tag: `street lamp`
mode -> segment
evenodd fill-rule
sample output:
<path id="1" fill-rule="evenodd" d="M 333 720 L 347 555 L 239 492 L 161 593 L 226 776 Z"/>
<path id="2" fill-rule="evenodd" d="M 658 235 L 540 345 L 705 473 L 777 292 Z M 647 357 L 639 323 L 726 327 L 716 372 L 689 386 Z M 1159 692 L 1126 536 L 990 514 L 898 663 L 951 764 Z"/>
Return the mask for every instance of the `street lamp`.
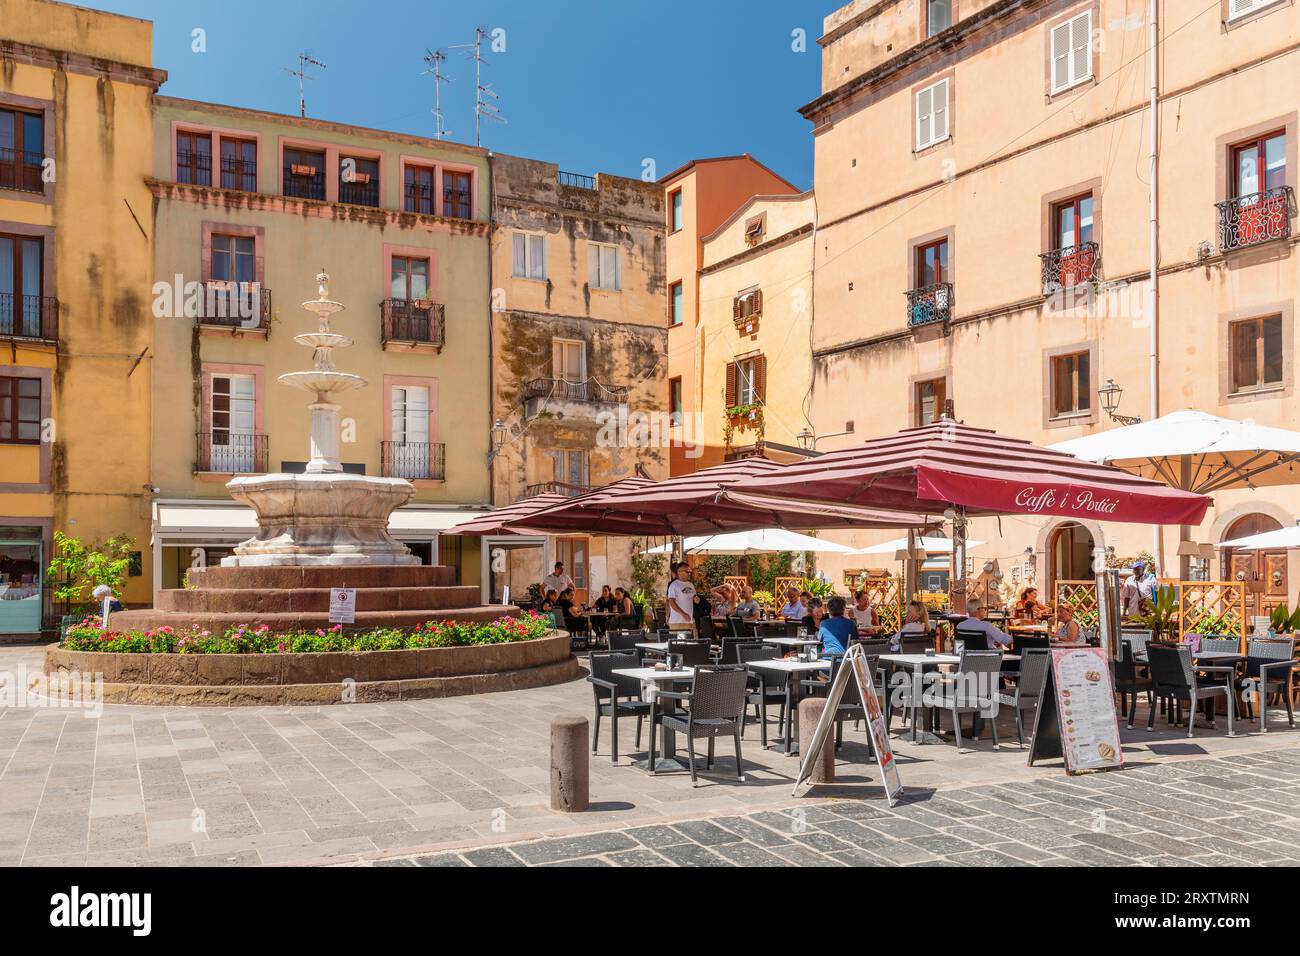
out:
<path id="1" fill-rule="evenodd" d="M 1098 388 L 1098 394 L 1101 400 L 1103 408 L 1111 419 L 1123 425 L 1133 425 L 1141 422 L 1141 418 L 1117 414 L 1116 410 L 1119 406 L 1124 391 L 1112 378 L 1107 380 L 1106 384 Z"/>
<path id="2" fill-rule="evenodd" d="M 815 453 L 817 444 L 820 440 L 854 434 L 855 430 L 855 423 L 848 420 L 845 424 L 845 430 L 825 435 L 816 435 L 807 425 L 796 435 L 796 439 L 803 450 Z"/>

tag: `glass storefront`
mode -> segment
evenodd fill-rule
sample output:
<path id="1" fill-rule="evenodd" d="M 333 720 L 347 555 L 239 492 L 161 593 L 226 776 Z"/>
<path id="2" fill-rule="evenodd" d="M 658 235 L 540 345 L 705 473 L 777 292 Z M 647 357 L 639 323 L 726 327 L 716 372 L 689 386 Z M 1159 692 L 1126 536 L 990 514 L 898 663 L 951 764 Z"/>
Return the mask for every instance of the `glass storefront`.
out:
<path id="1" fill-rule="evenodd" d="M 42 609 L 43 553 L 39 528 L 0 528 L 0 634 L 33 634 L 41 631 Z"/>

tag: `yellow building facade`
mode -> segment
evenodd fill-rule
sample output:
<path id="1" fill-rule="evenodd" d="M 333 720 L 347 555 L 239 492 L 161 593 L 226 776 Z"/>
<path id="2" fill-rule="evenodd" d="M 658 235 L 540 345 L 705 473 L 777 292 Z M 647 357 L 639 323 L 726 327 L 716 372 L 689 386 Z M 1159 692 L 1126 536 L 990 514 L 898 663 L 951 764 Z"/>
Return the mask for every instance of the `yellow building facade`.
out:
<path id="1" fill-rule="evenodd" d="M 33 637 L 61 611 L 50 603 L 46 573 L 56 529 L 93 544 L 124 533 L 146 549 L 150 531 L 150 463 L 151 395 L 155 365 L 150 308 L 154 242 L 146 177 L 152 163 L 151 97 L 166 75 L 152 67 L 151 25 L 144 21 L 38 0 L 0 0 L 0 329 L 0 640 Z M 153 583 L 148 561 L 135 562 L 123 599 L 148 603 Z"/>

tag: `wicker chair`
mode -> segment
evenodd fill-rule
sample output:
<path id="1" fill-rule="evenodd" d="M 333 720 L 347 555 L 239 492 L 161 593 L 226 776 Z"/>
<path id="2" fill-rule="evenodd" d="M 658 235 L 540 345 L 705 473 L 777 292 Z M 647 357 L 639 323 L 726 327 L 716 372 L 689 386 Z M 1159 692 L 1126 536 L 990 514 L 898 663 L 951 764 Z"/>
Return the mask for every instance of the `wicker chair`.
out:
<path id="1" fill-rule="evenodd" d="M 730 636 L 740 638 L 753 638 L 755 634 L 756 626 L 755 622 L 749 622 L 738 616 L 731 615 L 727 617 L 727 620 Z"/>
<path id="2" fill-rule="evenodd" d="M 1248 644 L 1245 673 L 1239 684 L 1240 689 L 1253 691 L 1243 695 L 1246 704 L 1247 718 L 1253 717 L 1252 698 L 1258 697 L 1260 708 L 1260 733 L 1267 732 L 1267 696 L 1271 693 L 1280 694 L 1285 705 L 1290 727 L 1295 726 L 1291 693 L 1292 675 L 1297 663 L 1294 659 L 1294 639 L 1251 639 Z"/>
<path id="3" fill-rule="evenodd" d="M 1202 635 L 1200 643 L 1200 651 L 1236 654 L 1240 653 L 1240 641 L 1235 637 L 1220 635 Z"/>
<path id="4" fill-rule="evenodd" d="M 638 643 L 648 642 L 649 638 L 644 630 L 615 629 L 607 632 L 609 650 L 639 650 L 634 646 Z"/>
<path id="5" fill-rule="evenodd" d="M 668 644 L 668 654 L 672 657 L 679 657 L 683 666 L 687 667 L 707 665 L 711 663 L 710 645 L 708 641 L 692 641 L 670 640 Z"/>
<path id="6" fill-rule="evenodd" d="M 1043 692 L 1050 660 L 1050 650 L 1046 647 L 1032 647 L 1024 649 L 1016 684 L 1013 692 L 1001 691 L 997 694 L 999 705 L 1014 708 L 1019 743 L 1022 750 L 1024 745 L 1024 713 L 1036 711 Z"/>
<path id="7" fill-rule="evenodd" d="M 1233 718 L 1235 707 L 1234 684 L 1214 682 L 1218 675 L 1231 676 L 1235 674 L 1235 667 L 1193 666 L 1190 648 L 1184 645 L 1151 644 L 1147 650 L 1154 696 L 1165 701 L 1173 714 L 1175 706 L 1180 713 L 1184 702 L 1188 705 L 1187 725 L 1189 738 L 1193 737 L 1196 708 L 1203 702 L 1206 706 L 1206 717 L 1210 727 L 1214 726 L 1214 697 L 1223 696 L 1227 699 L 1228 735 L 1233 736 Z M 1153 706 L 1148 719 L 1148 731 L 1153 730 L 1155 711 Z M 1206 673 L 1207 677 L 1199 678 L 1197 672 Z"/>
<path id="8" fill-rule="evenodd" d="M 998 685 L 1002 660 L 1001 652 L 984 650 L 963 650 L 956 673 L 932 685 L 921 693 L 923 706 L 949 711 L 952 715 L 955 741 L 958 752 L 962 750 L 960 719 L 962 713 L 986 714 L 991 712 L 995 715 L 998 702 Z M 989 719 L 994 749 L 1000 749 L 995 719 Z"/>
<path id="9" fill-rule="evenodd" d="M 783 727 L 786 720 L 786 693 L 789 674 L 765 671 L 748 673 L 746 704 L 754 706 L 756 718 L 760 725 L 760 738 L 762 746 L 767 747 L 767 728 L 766 707 L 768 702 L 774 702 L 779 708 L 779 727 Z M 738 660 L 742 667 L 753 661 L 775 660 L 781 657 L 782 651 L 775 646 L 761 643 L 739 645 L 736 650 Z"/>
<path id="10" fill-rule="evenodd" d="M 791 621 L 762 621 L 757 624 L 756 634 L 759 638 L 778 637 L 797 637 L 800 623 Z"/>
<path id="11" fill-rule="evenodd" d="M 1120 696 L 1121 710 L 1126 714 L 1127 728 L 1132 730 L 1138 695 L 1145 691 L 1148 696 L 1148 705 L 1154 713 L 1155 705 L 1152 684 L 1148 676 L 1144 673 L 1140 673 L 1134 658 L 1134 647 L 1129 641 L 1122 641 L 1121 646 L 1121 657 L 1113 663 L 1113 681 L 1115 690 Z"/>
<path id="12" fill-rule="evenodd" d="M 636 717 L 636 745 L 639 750 L 643 717 L 652 716 L 652 704 L 641 699 L 641 684 L 636 679 L 611 673 L 616 669 L 640 667 L 640 656 L 634 651 L 593 652 L 590 656 L 591 674 L 587 679 L 593 686 L 595 706 L 595 718 L 592 737 L 592 754 L 597 753 L 601 716 L 609 716 L 611 720 L 611 762 L 616 764 L 618 757 L 618 720 L 620 715 Z"/>
<path id="13" fill-rule="evenodd" d="M 695 739 L 706 738 L 708 742 L 706 769 L 711 769 L 714 761 L 714 741 L 717 736 L 731 735 L 734 741 L 737 767 L 737 780 L 745 781 L 741 750 L 741 734 L 744 718 L 747 673 L 743 667 L 709 666 L 696 668 L 691 690 L 687 692 L 658 691 L 657 696 L 684 702 L 687 706 L 685 713 L 662 714 L 655 719 L 665 729 L 685 734 L 687 742 L 689 768 L 693 786 L 698 784 L 695 762 Z M 656 742 L 652 732 L 650 746 L 650 767 L 656 767 Z"/>

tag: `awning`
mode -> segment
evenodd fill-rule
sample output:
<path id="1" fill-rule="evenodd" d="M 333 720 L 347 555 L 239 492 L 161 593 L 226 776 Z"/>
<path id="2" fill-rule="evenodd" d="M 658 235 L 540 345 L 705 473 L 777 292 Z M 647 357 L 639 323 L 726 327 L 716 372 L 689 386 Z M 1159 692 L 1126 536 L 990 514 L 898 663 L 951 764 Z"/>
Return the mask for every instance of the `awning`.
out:
<path id="1" fill-rule="evenodd" d="M 1221 542 L 1214 547 L 1219 548 L 1234 548 L 1248 550 L 1291 548 L 1300 548 L 1300 526 L 1290 526 L 1263 533 Z"/>
<path id="2" fill-rule="evenodd" d="M 857 553 L 852 548 L 829 541 L 778 528 L 770 528 L 713 535 L 684 538 L 683 549 L 686 553 L 703 553 L 727 555 L 743 555 L 784 552 L 802 552 L 852 554 Z M 669 554 L 674 549 L 670 542 L 644 552 L 650 554 Z"/>

